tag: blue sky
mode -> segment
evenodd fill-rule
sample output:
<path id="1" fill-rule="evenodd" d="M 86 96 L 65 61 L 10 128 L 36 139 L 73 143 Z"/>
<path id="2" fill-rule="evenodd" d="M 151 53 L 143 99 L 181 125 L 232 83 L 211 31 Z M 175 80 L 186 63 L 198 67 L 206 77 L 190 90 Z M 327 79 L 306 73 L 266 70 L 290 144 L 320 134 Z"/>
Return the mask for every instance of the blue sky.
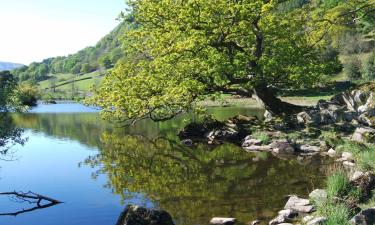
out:
<path id="1" fill-rule="evenodd" d="M 40 61 L 46 58 L 51 57 L 72 54 L 85 47 L 93 45 L 112 30 L 119 23 L 116 18 L 120 12 L 124 10 L 125 6 L 125 0 L 0 0 L 0 61 L 15 62 L 26 64 L 36 61 Z"/>

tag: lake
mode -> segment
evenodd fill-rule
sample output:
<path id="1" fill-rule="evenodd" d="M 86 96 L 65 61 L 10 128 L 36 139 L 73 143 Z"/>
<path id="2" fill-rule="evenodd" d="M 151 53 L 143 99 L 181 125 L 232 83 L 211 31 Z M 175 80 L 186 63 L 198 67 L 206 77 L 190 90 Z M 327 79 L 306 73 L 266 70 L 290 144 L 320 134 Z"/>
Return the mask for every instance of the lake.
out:
<path id="1" fill-rule="evenodd" d="M 268 219 L 274 217 L 285 203 L 285 196 L 294 193 L 305 197 L 316 187 L 322 187 L 327 161 L 318 157 L 307 160 L 291 159 L 280 159 L 268 153 L 247 153 L 239 147 L 231 144 L 216 146 L 200 144 L 191 148 L 181 145 L 176 135 L 177 131 L 187 124 L 187 119 L 196 120 L 194 116 L 188 115 L 166 122 L 158 123 L 143 121 L 131 127 L 125 127 L 103 121 L 99 117 L 97 110 L 77 104 L 40 105 L 29 113 L 12 115 L 12 120 L 15 126 L 24 129 L 23 136 L 29 138 L 24 146 L 18 145 L 12 147 L 13 157 L 12 161 L 0 161 L 0 192 L 14 191 L 31 191 L 65 202 L 58 205 L 21 214 L 16 217 L 10 216 L 0 216 L 0 225 L 114 225 L 127 204 L 134 204 L 165 209 L 172 215 L 178 225 L 206 225 L 213 216 L 236 217 L 244 224 L 255 219 Z M 264 113 L 259 109 L 235 107 L 209 108 L 215 117 L 222 120 L 237 114 L 260 116 Z M 0 213 L 14 212 L 31 206 L 0 195 Z"/>

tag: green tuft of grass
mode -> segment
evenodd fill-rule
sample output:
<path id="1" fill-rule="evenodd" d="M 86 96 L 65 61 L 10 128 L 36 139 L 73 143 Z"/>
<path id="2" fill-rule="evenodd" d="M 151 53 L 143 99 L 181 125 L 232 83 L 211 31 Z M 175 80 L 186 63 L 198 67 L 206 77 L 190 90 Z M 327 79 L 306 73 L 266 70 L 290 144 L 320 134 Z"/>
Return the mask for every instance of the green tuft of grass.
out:
<path id="1" fill-rule="evenodd" d="M 256 139 L 261 140 L 263 144 L 268 144 L 270 142 L 270 138 L 268 134 L 266 132 L 256 131 L 256 132 L 252 134 L 252 137 Z"/>
<path id="2" fill-rule="evenodd" d="M 329 146 L 334 147 L 341 143 L 342 143 L 342 141 L 340 137 L 338 136 L 336 132 L 332 131 L 322 131 L 322 132 L 319 137 L 322 140 L 326 142 Z"/>
<path id="3" fill-rule="evenodd" d="M 349 221 L 351 213 L 349 209 L 346 205 L 342 204 L 330 204 L 326 206 L 326 214 L 327 220 L 325 224 L 326 225 L 350 225 L 351 223 Z"/>
<path id="4" fill-rule="evenodd" d="M 327 193 L 329 198 L 338 197 L 342 197 L 349 193 L 351 185 L 350 186 L 350 182 L 348 178 L 344 172 L 340 170 L 336 171 L 331 175 L 327 178 L 327 185 L 326 183 L 327 189 Z"/>
<path id="5" fill-rule="evenodd" d="M 372 146 L 372 147 L 367 148 L 366 150 L 359 153 L 357 161 L 358 166 L 363 170 L 369 171 L 374 170 L 375 170 L 375 147 Z"/>

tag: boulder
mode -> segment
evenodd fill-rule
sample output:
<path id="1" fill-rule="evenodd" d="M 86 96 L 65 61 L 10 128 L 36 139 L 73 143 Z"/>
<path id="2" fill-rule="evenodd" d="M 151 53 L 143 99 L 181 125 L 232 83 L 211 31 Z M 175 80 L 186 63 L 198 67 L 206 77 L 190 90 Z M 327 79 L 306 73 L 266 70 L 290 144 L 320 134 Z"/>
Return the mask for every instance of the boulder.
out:
<path id="1" fill-rule="evenodd" d="M 185 139 L 181 141 L 181 144 L 185 145 L 190 147 L 193 146 L 193 141 L 190 139 Z"/>
<path id="2" fill-rule="evenodd" d="M 269 225 L 276 225 L 281 224 L 286 222 L 287 218 L 282 215 L 278 215 L 278 216 L 269 222 Z"/>
<path id="3" fill-rule="evenodd" d="M 314 206 L 311 205 L 309 200 L 307 199 L 299 198 L 298 196 L 292 195 L 294 196 L 291 196 L 284 207 L 284 209 L 290 209 L 297 212 L 306 213 L 310 213 L 314 211 L 315 210 Z"/>
<path id="4" fill-rule="evenodd" d="M 343 152 L 342 155 L 342 159 L 344 159 L 346 161 L 350 161 L 354 160 L 354 157 L 352 153 L 347 152 Z"/>
<path id="5" fill-rule="evenodd" d="M 352 224 L 357 225 L 371 225 L 375 224 L 375 208 L 369 208 L 364 210 L 363 210 L 352 218 L 350 221 Z"/>
<path id="6" fill-rule="evenodd" d="M 262 141 L 257 139 L 252 138 L 252 136 L 250 135 L 246 137 L 245 138 L 242 144 L 242 147 L 256 146 L 258 146 L 262 144 Z"/>
<path id="7" fill-rule="evenodd" d="M 261 223 L 261 221 L 257 220 L 251 222 L 248 224 L 253 225 L 260 225 Z"/>
<path id="8" fill-rule="evenodd" d="M 356 164 L 352 162 L 348 161 L 343 161 L 343 166 L 350 168 L 352 168 L 356 166 Z"/>
<path id="9" fill-rule="evenodd" d="M 351 182 L 355 182 L 361 179 L 363 179 L 363 178 L 366 174 L 364 172 L 360 171 L 355 171 L 351 177 L 350 180 Z"/>
<path id="10" fill-rule="evenodd" d="M 232 225 L 236 223 L 236 219 L 234 218 L 226 218 L 216 217 L 211 219 L 210 224 L 217 225 Z"/>
<path id="11" fill-rule="evenodd" d="M 368 127 L 357 127 L 351 138 L 353 140 L 359 142 L 373 142 L 375 139 L 375 129 Z"/>
<path id="12" fill-rule="evenodd" d="M 313 201 L 317 203 L 321 203 L 326 202 L 327 198 L 327 194 L 326 190 L 320 189 L 316 189 L 309 194 L 309 198 L 313 200 Z"/>
<path id="13" fill-rule="evenodd" d="M 308 152 L 306 153 L 313 152 L 320 152 L 320 147 L 306 144 L 304 145 L 302 145 L 298 147 L 298 150 L 302 152 Z"/>
<path id="14" fill-rule="evenodd" d="M 328 150 L 327 154 L 332 157 L 336 157 L 337 156 L 337 152 L 333 149 L 332 148 Z"/>
<path id="15" fill-rule="evenodd" d="M 292 144 L 287 140 L 274 140 L 270 145 L 271 148 L 273 152 L 280 154 L 292 154 L 296 152 L 296 150 Z"/>
<path id="16" fill-rule="evenodd" d="M 362 174 L 356 173 L 358 174 L 353 174 L 352 179 L 354 180 L 350 181 L 361 190 L 362 200 L 364 200 L 369 199 L 372 195 L 372 191 L 375 187 L 375 175 L 369 172 L 364 173 L 366 174 Z M 356 177 L 353 176 L 356 175 Z"/>
<path id="17" fill-rule="evenodd" d="M 134 205 L 128 205 L 125 209 L 121 214 L 120 217 L 117 222 L 116 225 L 174 225 L 174 223 L 170 214 L 163 210 L 149 209 L 142 207 Z"/>

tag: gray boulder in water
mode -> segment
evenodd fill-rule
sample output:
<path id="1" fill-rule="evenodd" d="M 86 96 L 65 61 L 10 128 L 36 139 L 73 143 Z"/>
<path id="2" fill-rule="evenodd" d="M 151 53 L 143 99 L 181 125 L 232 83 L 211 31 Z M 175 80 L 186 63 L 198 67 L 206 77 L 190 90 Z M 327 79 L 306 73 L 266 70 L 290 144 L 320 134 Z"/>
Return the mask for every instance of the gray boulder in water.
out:
<path id="1" fill-rule="evenodd" d="M 125 209 L 121 214 L 120 217 L 117 222 L 116 225 L 175 225 L 171 216 L 169 213 L 163 210 L 148 209 L 146 208 L 134 205 L 128 205 Z"/>

